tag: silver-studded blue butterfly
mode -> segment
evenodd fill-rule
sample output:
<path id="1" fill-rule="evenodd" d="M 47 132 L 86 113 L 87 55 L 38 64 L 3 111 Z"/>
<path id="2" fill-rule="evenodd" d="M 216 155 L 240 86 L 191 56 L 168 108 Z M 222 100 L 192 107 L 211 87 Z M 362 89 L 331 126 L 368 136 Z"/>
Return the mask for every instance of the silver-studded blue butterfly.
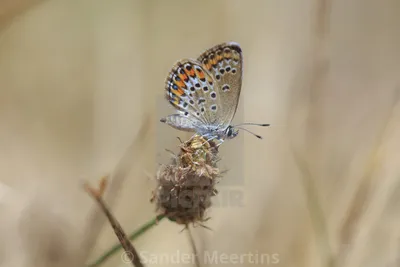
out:
<path id="1" fill-rule="evenodd" d="M 237 126 L 249 124 L 264 126 L 269 126 L 269 124 L 260 124 L 246 123 L 234 126 L 230 125 L 236 112 L 241 91 L 243 62 L 242 51 L 239 44 L 232 42 L 217 45 L 201 54 L 197 60 L 185 59 L 181 60 L 174 65 L 167 78 L 165 87 L 167 99 L 179 113 L 162 118 L 161 121 L 177 129 L 191 132 L 195 132 L 209 139 L 217 139 L 222 141 L 236 137 L 238 133 L 238 129 L 249 131 Z M 261 139 L 261 136 L 253 134 L 257 137 Z"/>

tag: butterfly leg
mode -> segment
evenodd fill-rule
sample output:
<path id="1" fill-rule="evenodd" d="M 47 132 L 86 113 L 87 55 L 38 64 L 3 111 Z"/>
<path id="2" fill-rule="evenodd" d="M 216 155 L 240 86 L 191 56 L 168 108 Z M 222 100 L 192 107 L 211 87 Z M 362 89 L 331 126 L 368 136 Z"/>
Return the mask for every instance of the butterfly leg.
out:
<path id="1" fill-rule="evenodd" d="M 187 141 L 190 141 L 197 135 L 199 134 L 195 133 L 190 137 L 191 138 Z"/>
<path id="2" fill-rule="evenodd" d="M 216 147 L 218 147 L 224 143 L 224 139 L 222 138 L 218 138 L 218 136 L 214 136 L 210 138 L 206 141 L 208 142 L 214 140 L 214 139 L 219 141 L 218 143 L 217 141 Z"/>
<path id="3" fill-rule="evenodd" d="M 218 136 L 213 136 L 209 138 L 208 138 L 206 142 L 209 142 L 213 140 L 218 138 Z M 206 136 L 205 135 L 205 137 L 206 137 Z"/>
<path id="4" fill-rule="evenodd" d="M 218 140 L 219 142 L 217 146 L 218 147 L 224 143 L 224 139 L 220 138 Z"/>

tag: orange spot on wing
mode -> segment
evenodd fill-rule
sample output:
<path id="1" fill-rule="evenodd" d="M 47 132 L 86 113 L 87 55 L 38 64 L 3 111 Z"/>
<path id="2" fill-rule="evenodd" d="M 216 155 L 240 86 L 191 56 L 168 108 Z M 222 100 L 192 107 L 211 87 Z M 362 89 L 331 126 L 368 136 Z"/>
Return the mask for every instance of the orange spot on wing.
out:
<path id="1" fill-rule="evenodd" d="M 173 100 L 176 100 L 178 98 L 179 101 L 179 97 L 183 95 L 184 94 L 184 90 L 180 87 L 177 87 L 179 88 L 175 90 L 174 88 L 172 91 L 171 91 L 173 95 L 174 95 Z"/>
<path id="2" fill-rule="evenodd" d="M 192 77 L 195 76 L 195 72 L 193 68 L 189 71 L 187 70 L 185 70 L 186 74 Z"/>
<path id="3" fill-rule="evenodd" d="M 177 95 L 180 96 L 184 94 L 184 90 L 180 87 L 177 91 Z"/>
<path id="4" fill-rule="evenodd" d="M 185 88 L 186 87 L 184 82 L 181 80 L 182 81 L 177 81 L 176 83 L 179 88 Z"/>
<path id="5" fill-rule="evenodd" d="M 230 59 L 232 57 L 232 53 L 230 52 L 224 52 L 224 57 L 228 59 Z"/>
<path id="6" fill-rule="evenodd" d="M 196 74 L 200 79 L 204 79 L 205 77 L 204 73 L 205 72 L 196 70 Z"/>
<path id="7" fill-rule="evenodd" d="M 185 74 L 179 74 L 180 79 L 184 81 L 189 77 Z"/>

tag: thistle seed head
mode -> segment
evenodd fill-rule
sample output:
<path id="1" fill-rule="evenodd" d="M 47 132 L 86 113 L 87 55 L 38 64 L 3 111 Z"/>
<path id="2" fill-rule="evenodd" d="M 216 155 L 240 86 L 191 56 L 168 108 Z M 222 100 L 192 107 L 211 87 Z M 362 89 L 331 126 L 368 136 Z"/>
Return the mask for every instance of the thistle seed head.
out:
<path id="1" fill-rule="evenodd" d="M 205 214 L 206 210 L 211 206 L 211 197 L 217 194 L 215 187 L 217 181 L 220 176 L 220 172 L 217 166 L 218 156 L 218 148 L 214 142 L 209 142 L 201 136 L 196 135 L 188 141 L 180 143 L 180 150 L 178 155 L 172 158 L 170 164 L 161 166 L 156 175 L 157 187 L 153 193 L 152 202 L 155 202 L 157 211 L 164 215 L 171 220 L 179 224 L 200 223 L 206 221 Z"/>

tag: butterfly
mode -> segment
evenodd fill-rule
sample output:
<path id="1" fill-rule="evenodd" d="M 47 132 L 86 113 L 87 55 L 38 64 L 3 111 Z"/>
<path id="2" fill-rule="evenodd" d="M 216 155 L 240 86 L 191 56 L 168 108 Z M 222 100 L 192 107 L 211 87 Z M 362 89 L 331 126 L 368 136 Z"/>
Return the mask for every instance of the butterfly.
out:
<path id="1" fill-rule="evenodd" d="M 231 139 L 237 136 L 239 129 L 249 132 L 261 139 L 261 136 L 255 134 L 239 126 L 244 125 L 270 126 L 267 124 L 244 123 L 235 126 L 231 125 L 237 109 L 240 95 L 242 82 L 243 62 L 242 50 L 239 44 L 234 42 L 227 42 L 215 46 L 202 53 L 196 60 L 190 59 L 184 59 L 177 62 L 172 68 L 165 82 L 166 100 L 176 109 L 177 113 L 161 119 L 161 122 L 165 123 L 177 129 L 190 132 L 195 132 L 203 136 L 209 140 L 217 139 L 223 142 L 226 139 Z"/>

